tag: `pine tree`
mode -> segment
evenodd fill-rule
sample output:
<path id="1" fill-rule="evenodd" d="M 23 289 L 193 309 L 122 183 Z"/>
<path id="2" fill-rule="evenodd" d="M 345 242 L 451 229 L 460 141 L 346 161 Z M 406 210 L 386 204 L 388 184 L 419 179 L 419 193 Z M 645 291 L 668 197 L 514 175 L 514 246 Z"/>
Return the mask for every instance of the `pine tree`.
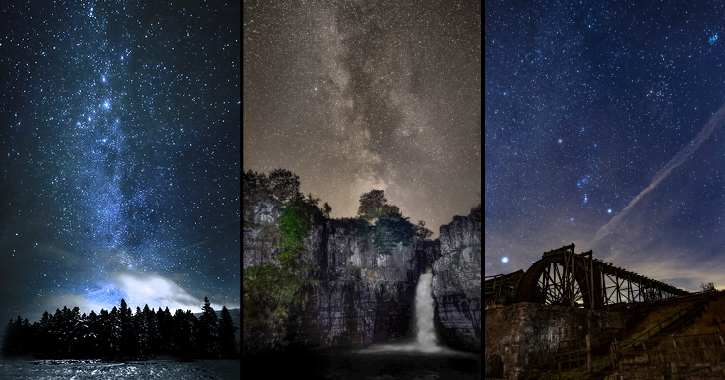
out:
<path id="1" fill-rule="evenodd" d="M 106 313 L 106 321 L 103 325 L 105 334 L 107 339 L 104 343 L 106 354 L 112 357 L 120 355 L 121 331 L 121 320 L 117 308 L 114 306 L 110 313 Z M 102 310 L 102 317 L 105 310 Z"/>
<path id="2" fill-rule="evenodd" d="M 17 355 L 20 351 L 20 334 L 19 330 L 20 316 L 18 316 L 18 320 L 17 324 L 13 319 L 10 319 L 8 324 L 5 329 L 4 339 L 3 343 L 2 354 L 6 356 Z"/>
<path id="3" fill-rule="evenodd" d="M 131 310 L 127 305 L 124 299 L 121 299 L 120 306 L 120 314 L 121 330 L 120 355 L 128 357 L 136 357 L 138 353 L 138 336 L 135 330 L 132 317 Z"/>
<path id="4" fill-rule="evenodd" d="M 219 322 L 219 345 L 222 356 L 226 358 L 237 358 L 236 343 L 236 336 L 235 334 L 238 329 L 234 324 L 231 316 L 226 306 L 223 306 L 221 313 L 221 319 Z"/>
<path id="5" fill-rule="evenodd" d="M 57 308 L 53 318 L 53 323 L 51 337 L 51 357 L 64 357 L 67 350 L 67 333 L 65 330 L 65 323 L 68 309 L 64 306 L 64 312 Z"/>
<path id="6" fill-rule="evenodd" d="M 167 354 L 171 354 L 175 349 L 173 335 L 173 318 L 170 312 L 168 306 L 162 311 L 160 307 L 156 315 L 159 326 L 160 336 L 160 353 Z"/>
<path id="7" fill-rule="evenodd" d="M 37 335 L 37 340 L 42 343 L 39 347 L 38 353 L 43 356 L 48 357 L 51 353 L 51 346 L 47 343 L 52 341 L 52 332 L 53 322 L 52 320 L 53 316 L 46 311 L 43 314 L 39 324 L 39 327 L 36 333 Z"/>
<path id="8" fill-rule="evenodd" d="M 79 353 L 79 348 L 78 346 L 83 333 L 83 321 L 81 318 L 79 307 L 75 306 L 72 310 L 68 309 L 67 316 L 66 327 L 65 329 L 68 334 L 67 338 L 68 342 L 68 351 L 67 353 L 68 357 L 76 357 Z"/>
<path id="9" fill-rule="evenodd" d="M 147 303 L 144 308 L 142 313 L 146 323 L 148 329 L 149 351 L 150 356 L 154 357 L 160 353 L 160 343 L 161 345 L 160 330 L 156 314 L 148 307 Z"/>
<path id="10" fill-rule="evenodd" d="M 173 318 L 173 338 L 175 349 L 175 355 L 186 358 L 193 358 L 196 354 L 196 343 L 194 337 L 194 325 L 193 314 L 189 313 L 184 313 L 181 309 L 177 309 Z"/>
<path id="11" fill-rule="evenodd" d="M 138 335 L 138 347 L 137 352 L 134 356 L 139 358 L 144 359 L 148 358 L 149 354 L 149 330 L 146 318 L 141 309 L 137 305 L 136 312 L 134 318 L 134 324 L 135 330 Z"/>
<path id="12" fill-rule="evenodd" d="M 204 306 L 202 307 L 203 313 L 199 321 L 199 331 L 197 337 L 199 350 L 203 357 L 217 359 L 220 357 L 219 349 L 218 320 L 216 313 L 210 305 L 210 303 L 207 297 L 204 298 Z"/>
<path id="13" fill-rule="evenodd" d="M 88 316 L 85 318 L 87 327 L 83 336 L 83 347 L 86 353 L 86 355 L 91 357 L 97 354 L 100 344 L 99 340 L 100 336 L 101 327 L 99 322 L 99 318 L 92 309 Z"/>

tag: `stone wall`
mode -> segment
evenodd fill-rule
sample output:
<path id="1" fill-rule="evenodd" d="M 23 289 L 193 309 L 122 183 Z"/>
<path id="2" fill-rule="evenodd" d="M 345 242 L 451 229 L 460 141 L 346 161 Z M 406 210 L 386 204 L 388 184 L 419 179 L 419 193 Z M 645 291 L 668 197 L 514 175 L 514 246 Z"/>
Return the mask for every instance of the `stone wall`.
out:
<path id="1" fill-rule="evenodd" d="M 586 335 L 590 336 L 591 347 L 594 354 L 606 351 L 613 340 L 626 326 L 625 318 L 621 313 L 524 302 L 485 310 L 485 356 L 487 365 L 496 356 L 500 357 L 503 363 L 503 374 L 505 379 L 516 379 L 519 371 L 524 367 L 547 362 L 557 352 L 577 347 L 585 347 Z M 487 372 L 492 369 L 486 367 Z"/>

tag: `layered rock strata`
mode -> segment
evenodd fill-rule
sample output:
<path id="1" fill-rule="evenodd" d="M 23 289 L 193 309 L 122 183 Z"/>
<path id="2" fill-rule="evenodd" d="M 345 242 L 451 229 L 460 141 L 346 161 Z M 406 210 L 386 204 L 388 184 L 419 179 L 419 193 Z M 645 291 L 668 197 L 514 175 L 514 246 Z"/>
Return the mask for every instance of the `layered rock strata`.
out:
<path id="1" fill-rule="evenodd" d="M 400 243 L 388 254 L 380 251 L 371 240 L 349 220 L 329 220 L 314 226 L 312 232 L 304 240 L 303 260 L 313 265 L 306 276 L 317 280 L 317 286 L 309 290 L 309 302 L 303 309 L 294 311 L 285 325 L 275 326 L 262 325 L 244 326 L 244 353 L 252 353 L 298 345 L 305 346 L 338 346 L 353 347 L 395 341 L 410 336 L 414 314 L 414 294 L 418 279 L 428 266 L 433 266 L 433 288 L 437 303 L 438 325 L 445 344 L 480 351 L 480 222 L 467 217 L 455 217 L 451 224 L 441 227 L 441 241 L 422 241 L 415 239 L 408 247 Z M 276 248 L 266 244 L 258 228 L 244 230 L 244 267 L 272 262 Z"/>
<path id="2" fill-rule="evenodd" d="M 481 351 L 481 343 L 481 222 L 477 214 L 472 212 L 468 217 L 455 216 L 450 224 L 440 227 L 440 247 L 441 257 L 433 265 L 433 291 L 437 306 L 436 311 L 438 326 L 438 330 L 447 345 L 468 350 Z"/>

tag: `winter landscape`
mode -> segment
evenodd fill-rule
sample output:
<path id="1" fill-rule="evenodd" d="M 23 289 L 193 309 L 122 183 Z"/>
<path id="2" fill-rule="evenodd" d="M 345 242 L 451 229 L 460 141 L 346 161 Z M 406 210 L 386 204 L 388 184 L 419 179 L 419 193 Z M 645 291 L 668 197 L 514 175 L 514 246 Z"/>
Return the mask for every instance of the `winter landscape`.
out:
<path id="1" fill-rule="evenodd" d="M 201 312 L 196 314 L 178 309 L 172 317 L 169 309 L 154 311 L 146 305 L 142 311 L 139 306 L 133 314 L 123 298 L 118 309 L 114 306 L 110 312 L 102 309 L 98 315 L 94 311 L 80 316 L 79 307 L 56 309 L 55 314 L 44 313 L 41 320 L 30 324 L 27 319 L 18 318 L 9 322 L 3 336 L 0 364 L 0 378 L 61 379 L 238 379 L 240 375 L 240 363 L 238 359 L 240 310 L 235 309 L 231 311 L 224 307 L 218 312 L 213 310 L 207 298 Z"/>

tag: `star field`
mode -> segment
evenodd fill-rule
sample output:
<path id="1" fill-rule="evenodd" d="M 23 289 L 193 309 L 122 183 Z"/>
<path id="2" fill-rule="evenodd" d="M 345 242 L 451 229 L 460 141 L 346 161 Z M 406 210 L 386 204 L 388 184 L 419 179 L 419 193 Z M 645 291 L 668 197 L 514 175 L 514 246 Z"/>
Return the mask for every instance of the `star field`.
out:
<path id="1" fill-rule="evenodd" d="M 480 201 L 481 165 L 481 4 L 477 1 L 385 1 L 352 2 L 245 2 L 243 13 L 244 62 L 243 69 L 243 169 L 265 172 L 281 167 L 299 175 L 303 194 L 310 193 L 332 206 L 332 217 L 350 217 L 356 215 L 360 195 L 374 189 L 384 190 L 389 204 L 397 205 L 413 223 L 424 219 L 437 238 L 439 225 L 450 223 L 453 215 L 467 215 Z"/>
<path id="2" fill-rule="evenodd" d="M 725 151 L 721 144 L 725 119 L 725 82 L 723 33 L 724 5 L 714 2 L 656 4 L 584 1 L 575 4 L 567 2 L 518 2 L 517 7 L 506 1 L 486 2 L 486 89 L 485 216 L 486 276 L 526 269 L 545 252 L 575 242 L 577 253 L 593 249 L 594 257 L 688 290 L 697 290 L 701 283 L 713 282 L 719 289 L 725 285 L 725 248 L 723 216 L 725 212 Z"/>
<path id="3" fill-rule="evenodd" d="M 179 2 L 144 4 L 122 1 L 103 2 L 15 2 L 3 7 L 0 38 L 0 67 L 3 77 L 0 99 L 0 195 L 0 253 L 3 259 L 0 316 L 21 314 L 33 321 L 45 310 L 77 305 L 86 312 L 115 306 L 123 296 L 130 305 L 200 310 L 205 295 L 217 306 L 239 307 L 239 232 L 240 88 L 238 4 Z"/>

